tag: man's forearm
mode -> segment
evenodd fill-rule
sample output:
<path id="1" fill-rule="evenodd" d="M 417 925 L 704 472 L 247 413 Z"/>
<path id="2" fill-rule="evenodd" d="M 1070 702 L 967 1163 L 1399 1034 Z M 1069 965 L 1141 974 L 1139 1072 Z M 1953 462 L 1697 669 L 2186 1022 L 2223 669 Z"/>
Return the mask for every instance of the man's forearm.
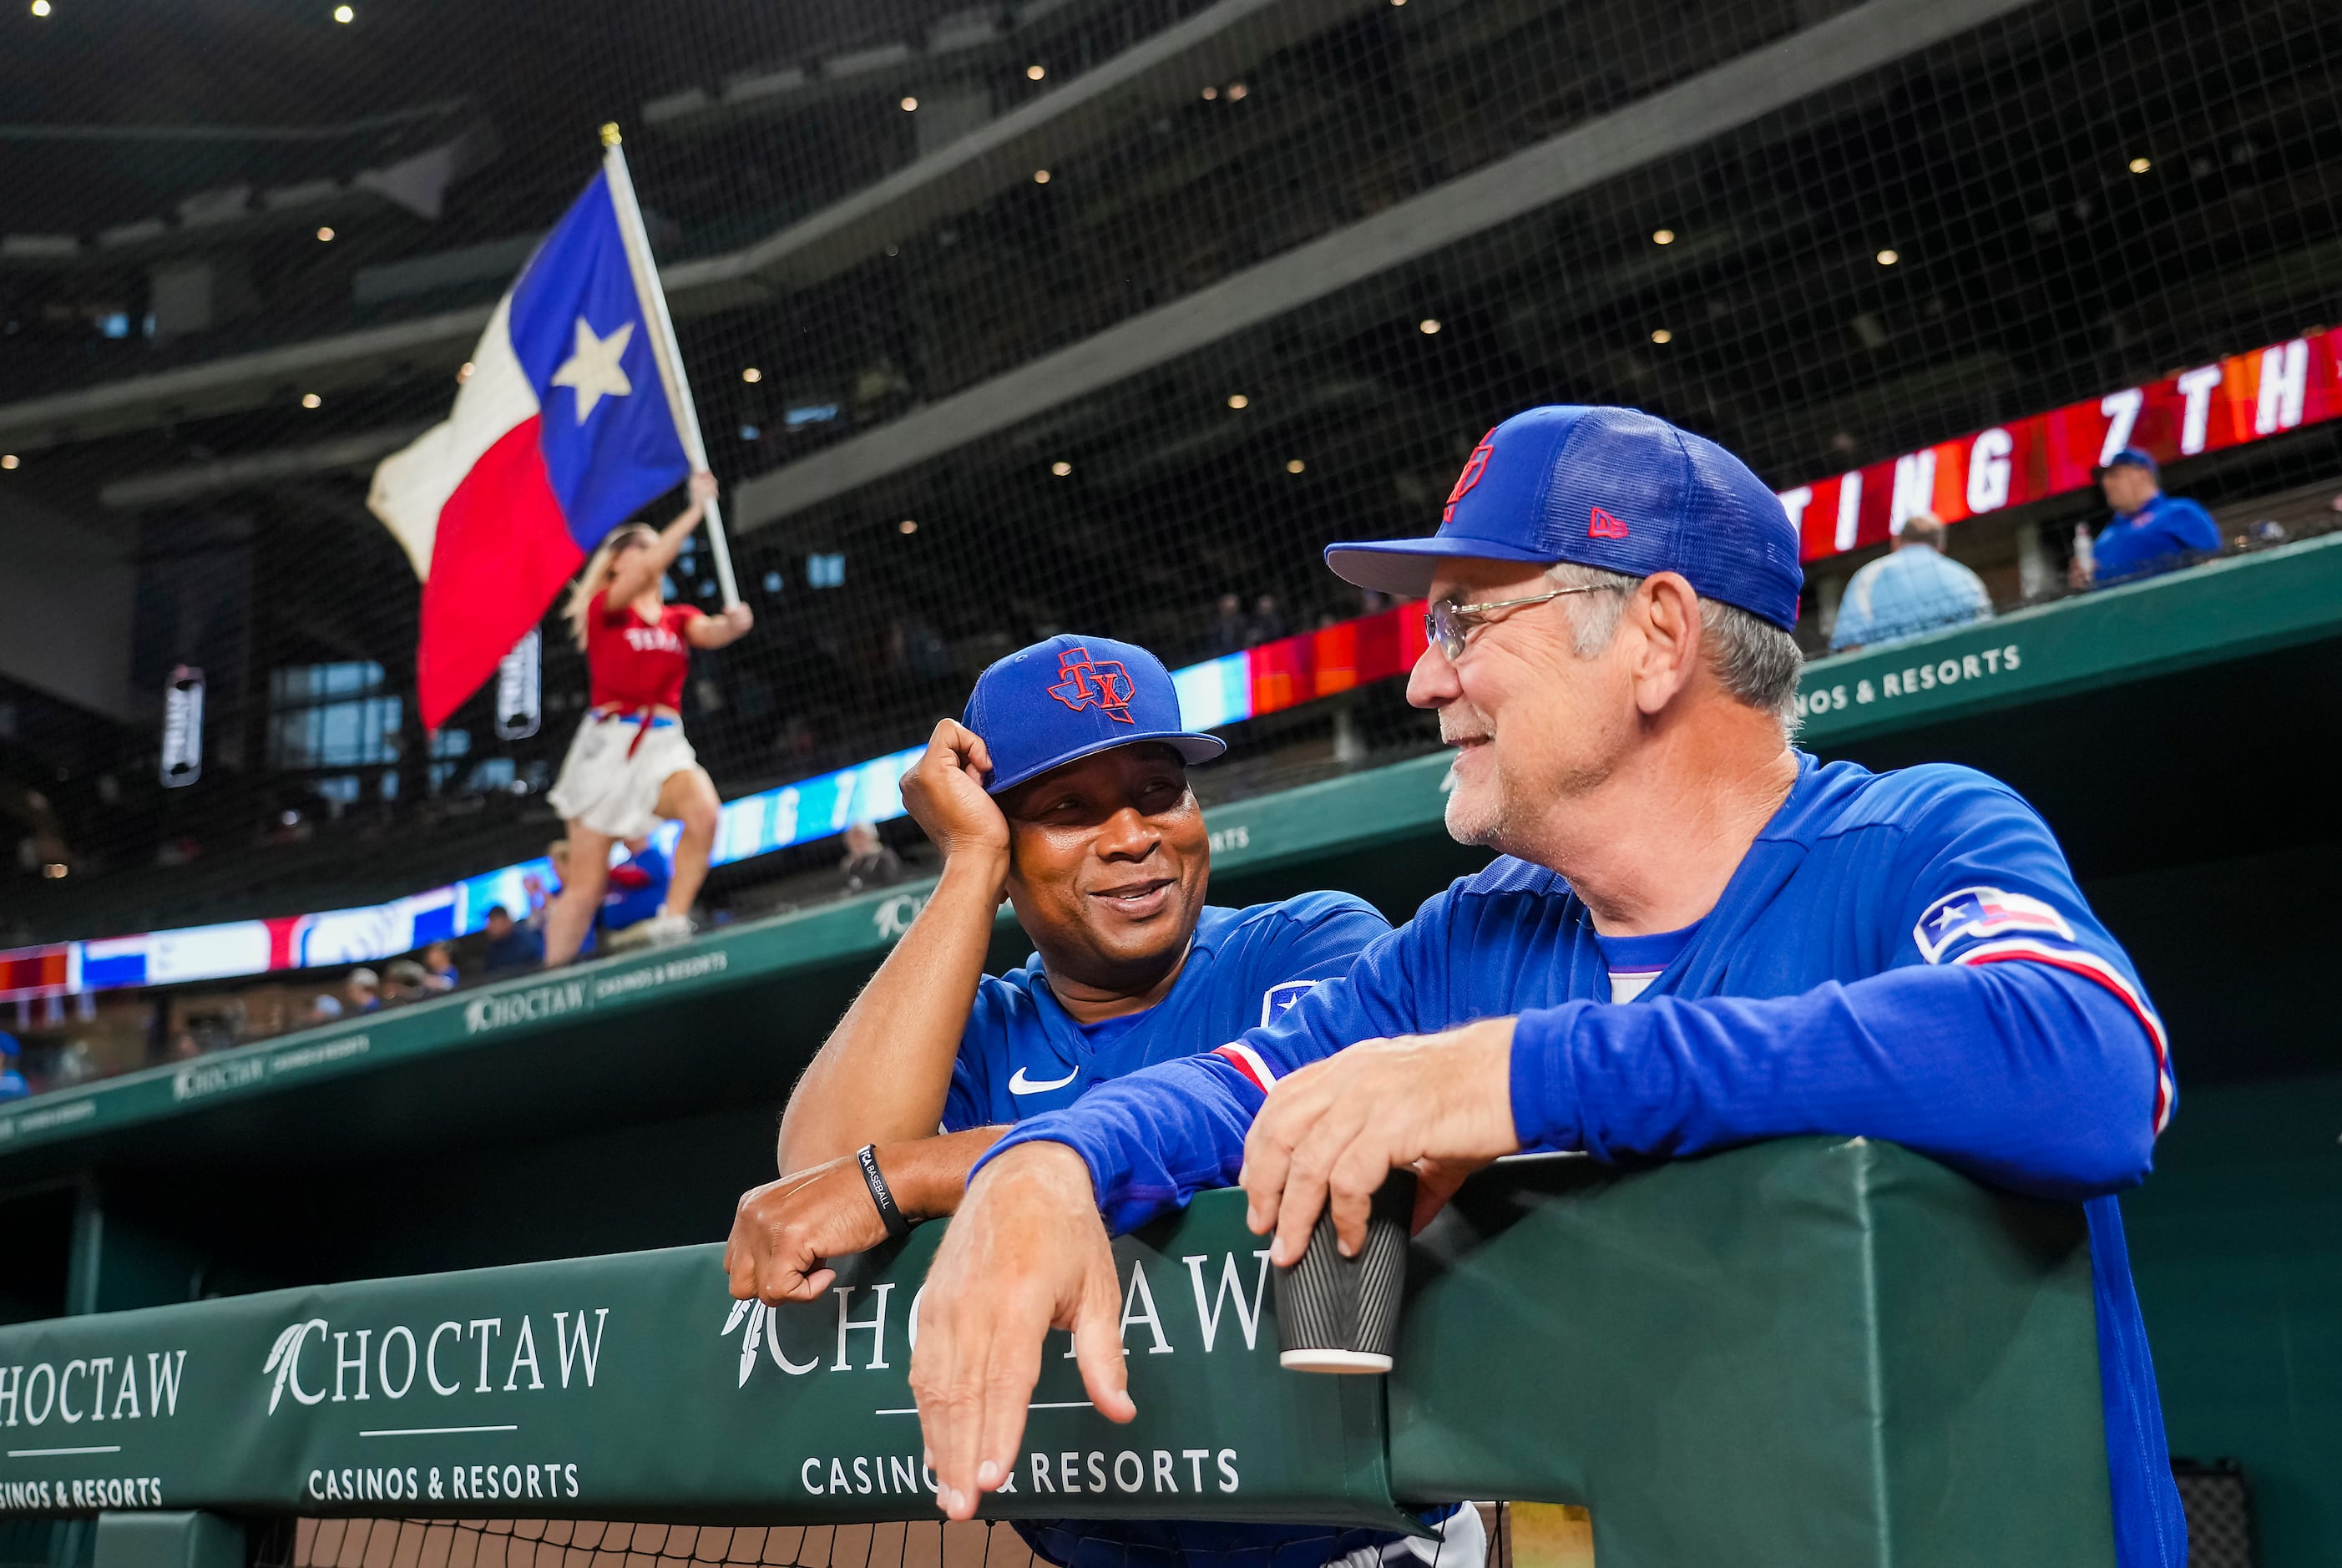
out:
<path id="1" fill-rule="evenodd" d="M 977 1162 L 1009 1128 L 1005 1125 L 978 1128 L 880 1146 L 876 1151 L 881 1171 L 899 1209 L 914 1221 L 948 1217 L 956 1212 L 965 1194 L 970 1172 Z"/>
<path id="2" fill-rule="evenodd" d="M 956 855 L 949 861 L 932 897 L 816 1054 L 792 1095 L 779 1132 L 778 1164 L 784 1174 L 827 1162 L 868 1143 L 886 1144 L 931 1138 L 940 1124 L 956 1055 L 988 950 L 1002 873 L 980 855 Z"/>

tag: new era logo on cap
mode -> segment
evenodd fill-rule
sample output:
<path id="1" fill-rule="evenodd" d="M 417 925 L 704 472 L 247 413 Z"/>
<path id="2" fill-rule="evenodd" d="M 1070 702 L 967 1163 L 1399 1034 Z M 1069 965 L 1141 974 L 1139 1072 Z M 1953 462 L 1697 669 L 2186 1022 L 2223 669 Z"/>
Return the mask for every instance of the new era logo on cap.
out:
<path id="1" fill-rule="evenodd" d="M 1586 532 L 1589 538 L 1623 539 L 1631 536 L 1627 524 L 1596 504 L 1591 510 Z"/>
<path id="2" fill-rule="evenodd" d="M 1135 724 L 1128 706 L 1134 690 L 1126 664 L 1116 660 L 1094 661 L 1086 646 L 1066 649 L 1060 656 L 1058 683 L 1047 687 L 1048 694 L 1076 713 L 1094 706 L 1121 724 Z"/>

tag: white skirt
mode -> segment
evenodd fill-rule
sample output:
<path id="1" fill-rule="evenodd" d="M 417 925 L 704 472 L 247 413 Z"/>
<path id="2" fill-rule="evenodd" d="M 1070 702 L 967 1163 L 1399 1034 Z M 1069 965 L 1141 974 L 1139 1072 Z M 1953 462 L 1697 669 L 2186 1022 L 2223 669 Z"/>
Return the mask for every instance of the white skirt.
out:
<path id="1" fill-rule="evenodd" d="M 665 783 L 672 774 L 696 765 L 696 755 L 678 722 L 667 721 L 642 730 L 640 722 L 623 715 L 604 717 L 589 714 L 581 723 L 547 801 L 565 821 L 581 822 L 588 828 L 619 840 L 648 834 L 659 821 L 656 807 Z"/>

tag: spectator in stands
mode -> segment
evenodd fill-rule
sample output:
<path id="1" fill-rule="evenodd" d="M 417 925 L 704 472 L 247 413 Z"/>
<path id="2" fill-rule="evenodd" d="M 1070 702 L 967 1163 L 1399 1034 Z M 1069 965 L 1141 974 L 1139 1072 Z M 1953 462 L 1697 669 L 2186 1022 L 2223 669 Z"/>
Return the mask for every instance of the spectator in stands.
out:
<path id="1" fill-rule="evenodd" d="M 328 993 L 321 993 L 311 999 L 303 1021 L 303 1026 L 313 1026 L 338 1021 L 344 1016 L 345 1009 L 341 999 Z"/>
<path id="2" fill-rule="evenodd" d="M 2069 577 L 2076 588 L 2154 575 L 2188 564 L 2188 557 L 2216 554 L 2223 547 L 2218 524 L 2200 504 L 2184 498 L 2166 495 L 2159 487 L 2159 471 L 2154 457 L 2141 449 L 2127 446 L 2099 470 L 2099 484 L 2115 518 L 2098 531 L 2087 555 L 2077 553 Z"/>
<path id="3" fill-rule="evenodd" d="M 509 911 L 502 904 L 491 905 L 486 914 L 485 932 L 485 940 L 484 971 L 488 974 L 534 967 L 543 960 L 543 943 L 540 932 L 515 921 Z"/>
<path id="4" fill-rule="evenodd" d="M 28 1097 L 31 1093 L 29 1084 L 20 1071 L 21 1047 L 15 1035 L 0 1030 L 0 1103 Z"/>
<path id="5" fill-rule="evenodd" d="M 1992 614 L 1989 595 L 1977 574 L 1943 554 L 1947 527 L 1931 514 L 1922 514 L 1907 519 L 1889 554 L 1861 567 L 1847 584 L 1829 645 L 1836 652 L 1911 635 L 1928 630 L 1985 619 Z"/>
<path id="6" fill-rule="evenodd" d="M 609 870 L 607 885 L 598 919 L 611 952 L 643 944 L 651 938 L 650 924 L 664 904 L 673 874 L 667 857 L 646 836 L 626 841 L 629 859 Z"/>
<path id="7" fill-rule="evenodd" d="M 1233 593 L 1222 594 L 1217 603 L 1217 614 L 1209 636 L 1208 650 L 1212 656 L 1221 656 L 1244 650 L 1248 644 L 1250 623 L 1244 612 L 1240 596 Z"/>
<path id="8" fill-rule="evenodd" d="M 845 835 L 846 853 L 839 867 L 847 893 L 853 894 L 894 884 L 906 874 L 903 862 L 896 851 L 883 842 L 874 824 L 862 822 L 850 825 Z"/>
<path id="9" fill-rule="evenodd" d="M 454 960 L 452 949 L 448 943 L 443 941 L 431 944 L 423 952 L 421 963 L 426 973 L 425 990 L 430 994 L 441 994 L 455 990 L 460 983 L 460 975 Z"/>
<path id="10" fill-rule="evenodd" d="M 382 1005 L 379 975 L 372 968 L 361 967 L 354 970 L 345 977 L 345 984 L 348 1012 L 362 1014 L 378 1010 Z"/>
<path id="11" fill-rule="evenodd" d="M 431 994 L 428 973 L 421 964 L 412 959 L 401 958 L 386 965 L 382 994 L 385 1005 L 400 1004 L 423 999 Z"/>
<path id="12" fill-rule="evenodd" d="M 1280 639 L 1289 634 L 1290 624 L 1274 594 L 1263 593 L 1257 596 L 1247 629 L 1246 646 L 1256 646 Z"/>
<path id="13" fill-rule="evenodd" d="M 666 604 L 662 582 L 717 492 L 714 476 L 702 471 L 689 479 L 690 504 L 661 532 L 639 522 L 620 526 L 605 538 L 573 586 L 565 614 L 589 670 L 591 703 L 547 800 L 567 824 L 567 838 L 577 852 L 574 875 L 549 911 L 544 936 L 547 965 L 564 965 L 578 954 L 603 901 L 611 844 L 648 834 L 664 819 L 681 823 L 666 900 L 648 934 L 654 942 L 684 941 L 693 934 L 689 911 L 706 875 L 721 811 L 716 788 L 684 734 L 679 713 L 693 649 L 721 649 L 746 634 L 754 622 L 749 606 L 737 603 L 711 616 L 690 604 Z"/>

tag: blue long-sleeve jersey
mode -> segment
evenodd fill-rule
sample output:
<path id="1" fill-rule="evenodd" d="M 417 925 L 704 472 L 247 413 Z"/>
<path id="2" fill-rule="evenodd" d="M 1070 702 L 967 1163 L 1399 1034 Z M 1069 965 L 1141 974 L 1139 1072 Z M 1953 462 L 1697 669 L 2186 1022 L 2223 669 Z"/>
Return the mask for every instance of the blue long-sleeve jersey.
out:
<path id="1" fill-rule="evenodd" d="M 1280 1019 L 1212 1054 L 1162 1064 L 1096 1089 L 1074 1106 L 1024 1121 L 986 1158 L 1031 1140 L 1066 1143 L 1088 1162 L 1108 1223 L 1121 1231 L 1238 1175 L 1246 1132 L 1276 1076 L 1362 1040 L 1434 1032 L 1481 1018 L 1517 1015 L 1509 1084 L 1516 1130 L 1526 1148 L 1584 1150 L 1596 1156 L 1688 1154 L 1768 1136 L 1821 1134 L 1891 1139 L 2010 1190 L 2085 1201 L 2089 1224 L 2116 1538 L 2121 1568 L 2185 1568 L 2186 1537 L 2114 1193 L 2142 1179 L 2176 1098 L 2164 1030 L 2126 955 L 2088 910 L 2046 824 L 2007 787 L 1967 769 L 1930 765 L 1884 774 L 1801 755 L 1797 782 L 1698 928 L 1636 1002 L 1609 1004 L 1610 974 L 1586 907 L 1554 872 L 1506 858 L 1428 901 L 1411 923 L 1369 947 L 1346 979 L 1320 984 Z"/>

